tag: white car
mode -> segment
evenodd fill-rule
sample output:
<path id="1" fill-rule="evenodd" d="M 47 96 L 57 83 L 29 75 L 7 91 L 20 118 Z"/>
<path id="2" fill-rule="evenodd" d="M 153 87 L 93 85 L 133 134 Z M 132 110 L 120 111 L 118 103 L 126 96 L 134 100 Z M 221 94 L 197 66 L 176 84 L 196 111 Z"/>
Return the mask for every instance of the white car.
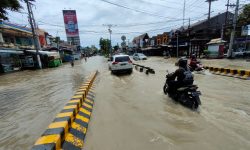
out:
<path id="1" fill-rule="evenodd" d="M 130 59 L 128 55 L 115 55 L 111 57 L 109 61 L 109 68 L 111 71 L 113 73 L 121 71 L 129 71 L 127 72 L 132 73 L 133 69 L 133 65 L 131 60 Z"/>
<path id="2" fill-rule="evenodd" d="M 136 60 L 147 60 L 147 56 L 146 56 L 142 53 L 134 53 L 133 55 L 133 59 Z"/>

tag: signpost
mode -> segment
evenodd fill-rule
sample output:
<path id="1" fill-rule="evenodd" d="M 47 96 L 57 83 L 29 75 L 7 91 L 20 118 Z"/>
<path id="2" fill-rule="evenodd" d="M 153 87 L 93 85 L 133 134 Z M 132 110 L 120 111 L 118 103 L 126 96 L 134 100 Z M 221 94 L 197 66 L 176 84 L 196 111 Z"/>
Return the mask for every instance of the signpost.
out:
<path id="1" fill-rule="evenodd" d="M 79 28 L 78 28 L 76 12 L 75 10 L 63 10 L 63 14 L 64 20 L 65 28 L 67 39 L 67 41 L 72 43 L 72 45 L 76 45 L 78 46 L 80 45 Z"/>

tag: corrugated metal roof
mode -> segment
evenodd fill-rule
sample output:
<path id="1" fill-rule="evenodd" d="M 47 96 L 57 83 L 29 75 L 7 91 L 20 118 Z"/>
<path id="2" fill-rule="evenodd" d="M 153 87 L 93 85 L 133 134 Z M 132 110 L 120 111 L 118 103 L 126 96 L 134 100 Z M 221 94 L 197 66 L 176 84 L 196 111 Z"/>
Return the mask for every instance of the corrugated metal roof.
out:
<path id="1" fill-rule="evenodd" d="M 0 21 L 0 27 L 8 29 L 12 29 L 24 32 L 31 34 L 32 34 L 32 33 L 31 29 L 17 24 L 7 22 L 3 21 Z"/>

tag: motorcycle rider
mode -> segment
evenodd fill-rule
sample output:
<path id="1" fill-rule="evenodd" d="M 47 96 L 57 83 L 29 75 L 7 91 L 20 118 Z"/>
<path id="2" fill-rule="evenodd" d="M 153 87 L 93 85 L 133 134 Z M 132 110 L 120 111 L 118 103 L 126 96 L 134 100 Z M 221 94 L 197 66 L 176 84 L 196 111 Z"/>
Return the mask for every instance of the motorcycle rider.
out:
<path id="1" fill-rule="evenodd" d="M 194 53 L 193 55 L 192 53 L 189 65 L 192 69 L 193 70 L 195 70 L 197 68 L 197 64 L 198 62 Z"/>
<path id="2" fill-rule="evenodd" d="M 193 81 L 193 76 L 187 65 L 187 59 L 183 58 L 180 58 L 178 62 L 178 64 L 179 68 L 176 71 L 169 75 L 169 76 L 171 80 L 170 82 L 169 80 L 168 86 L 169 84 L 169 89 L 170 93 L 171 93 L 175 94 L 173 95 L 174 97 L 177 90 L 179 88 L 185 86 L 192 85 L 194 80 Z M 177 80 L 174 79 L 177 77 Z"/>

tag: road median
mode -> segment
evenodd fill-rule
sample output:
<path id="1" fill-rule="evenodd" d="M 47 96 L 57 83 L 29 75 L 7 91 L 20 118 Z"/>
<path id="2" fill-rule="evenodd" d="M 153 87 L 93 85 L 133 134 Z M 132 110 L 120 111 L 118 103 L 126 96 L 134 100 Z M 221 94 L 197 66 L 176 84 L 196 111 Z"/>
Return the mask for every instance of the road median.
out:
<path id="1" fill-rule="evenodd" d="M 250 80 L 250 70 L 238 69 L 223 68 L 219 67 L 204 66 L 204 68 L 209 70 L 210 72 L 214 74 L 219 75 L 225 76 L 238 78 L 246 80 Z"/>
<path id="2" fill-rule="evenodd" d="M 53 122 L 49 125 L 45 131 L 38 140 L 37 140 L 31 150 L 58 150 L 63 149 L 67 150 L 76 149 L 81 149 L 83 146 L 85 136 L 87 131 L 88 125 L 93 108 L 94 100 L 93 84 L 97 75 L 97 71 L 90 76 L 84 84 L 77 90 L 75 94 L 65 106 L 61 112 L 57 114 Z"/>

